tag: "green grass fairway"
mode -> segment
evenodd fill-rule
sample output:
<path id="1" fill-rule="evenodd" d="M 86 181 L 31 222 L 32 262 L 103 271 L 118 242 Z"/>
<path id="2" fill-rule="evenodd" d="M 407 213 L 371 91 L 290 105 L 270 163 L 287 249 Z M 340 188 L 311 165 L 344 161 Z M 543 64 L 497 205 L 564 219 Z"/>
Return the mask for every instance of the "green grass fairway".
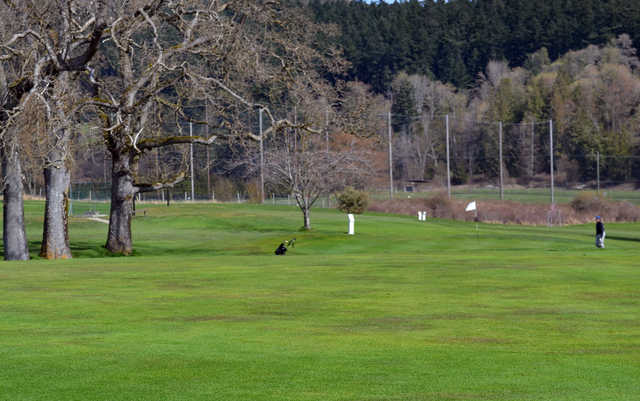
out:
<path id="1" fill-rule="evenodd" d="M 141 215 L 134 220 L 135 256 L 110 258 L 103 250 L 107 225 L 73 217 L 70 232 L 75 259 L 67 261 L 0 262 L 0 401 L 166 401 L 172 400 L 269 401 L 354 401 L 481 400 L 640 401 L 640 224 L 607 224 L 607 249 L 595 249 L 592 225 L 549 228 L 479 224 L 434 220 L 423 223 L 409 216 L 365 215 L 356 218 L 356 236 L 346 236 L 347 218 L 334 210 L 312 210 L 313 232 L 299 232 L 302 216 L 295 208 L 247 205 L 171 205 L 137 205 Z M 42 203 L 27 203 L 28 232 L 34 257 L 41 239 Z M 296 246 L 284 257 L 272 255 L 280 241 L 296 237 Z"/>

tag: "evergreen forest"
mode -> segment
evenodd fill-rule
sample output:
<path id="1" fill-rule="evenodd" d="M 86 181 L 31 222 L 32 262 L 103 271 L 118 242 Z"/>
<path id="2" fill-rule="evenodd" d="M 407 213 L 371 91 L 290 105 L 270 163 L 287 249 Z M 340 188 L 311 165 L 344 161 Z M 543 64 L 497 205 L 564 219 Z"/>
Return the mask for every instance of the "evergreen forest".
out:
<path id="1" fill-rule="evenodd" d="M 409 0 L 389 4 L 382 2 L 369 4 L 362 1 L 326 0 L 313 0 L 310 4 L 319 22 L 338 24 L 341 30 L 340 43 L 346 57 L 352 64 L 348 77 L 367 83 L 378 93 L 387 92 L 394 76 L 401 71 L 411 74 L 421 74 L 443 82 L 449 82 L 460 88 L 473 86 L 477 77 L 491 60 L 507 60 L 512 67 L 525 65 L 527 55 L 545 47 L 552 61 L 571 50 L 578 50 L 591 44 L 602 45 L 623 33 L 627 33 L 635 44 L 640 40 L 640 2 L 633 0 Z"/>

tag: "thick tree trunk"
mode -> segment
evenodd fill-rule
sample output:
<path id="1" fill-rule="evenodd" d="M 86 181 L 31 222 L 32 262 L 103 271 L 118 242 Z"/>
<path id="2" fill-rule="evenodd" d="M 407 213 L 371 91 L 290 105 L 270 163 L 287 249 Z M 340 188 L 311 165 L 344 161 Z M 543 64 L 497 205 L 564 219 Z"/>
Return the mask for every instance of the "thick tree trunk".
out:
<path id="1" fill-rule="evenodd" d="M 72 257 L 69 243 L 68 226 L 69 204 L 69 196 L 71 176 L 68 166 L 71 133 L 70 118 L 67 114 L 67 107 L 66 100 L 72 87 L 71 78 L 71 73 L 63 70 L 55 80 L 53 84 L 53 91 L 49 102 L 52 106 L 56 118 L 48 127 L 49 144 L 46 159 L 46 167 L 44 171 L 45 185 L 45 194 L 46 198 L 43 235 L 40 256 L 49 259 L 67 259 Z"/>
<path id="2" fill-rule="evenodd" d="M 24 220 L 23 193 L 22 173 L 20 160 L 16 148 L 12 146 L 9 139 L 2 153 L 2 166 L 4 178 L 3 223 L 3 233 L 4 255 L 4 260 L 29 260 L 28 244 L 26 236 Z"/>
<path id="3" fill-rule="evenodd" d="M 310 219 L 310 211 L 308 207 L 307 207 L 302 208 L 302 209 L 304 221 L 304 229 L 307 230 L 311 230 Z"/>
<path id="4" fill-rule="evenodd" d="M 45 212 L 42 247 L 41 247 L 40 256 L 48 259 L 67 259 L 72 257 L 69 244 L 68 229 L 69 196 L 70 178 L 70 171 L 65 167 L 48 166 L 44 171 L 46 199 L 45 206 Z"/>
<path id="5" fill-rule="evenodd" d="M 127 255 L 132 254 L 132 246 L 131 223 L 133 212 L 133 200 L 137 190 L 133 184 L 133 178 L 130 163 L 128 156 L 112 152 L 113 163 L 112 178 L 110 215 L 108 235 L 106 247 L 110 252 Z"/>

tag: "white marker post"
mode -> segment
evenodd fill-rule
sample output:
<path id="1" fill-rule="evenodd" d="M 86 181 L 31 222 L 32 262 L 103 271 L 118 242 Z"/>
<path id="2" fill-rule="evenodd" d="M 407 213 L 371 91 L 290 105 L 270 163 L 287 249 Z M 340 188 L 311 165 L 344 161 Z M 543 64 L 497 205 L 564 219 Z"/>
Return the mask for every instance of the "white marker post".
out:
<path id="1" fill-rule="evenodd" d="M 354 235 L 354 223 L 355 219 L 353 214 L 349 213 L 348 215 L 349 225 L 348 234 L 350 235 Z"/>
<path id="2" fill-rule="evenodd" d="M 478 215 L 478 213 L 476 201 L 472 201 L 466 206 L 465 211 L 465 212 L 474 211 L 475 213 L 475 222 L 476 234 L 478 240 L 479 235 L 479 231 L 477 219 Z"/>

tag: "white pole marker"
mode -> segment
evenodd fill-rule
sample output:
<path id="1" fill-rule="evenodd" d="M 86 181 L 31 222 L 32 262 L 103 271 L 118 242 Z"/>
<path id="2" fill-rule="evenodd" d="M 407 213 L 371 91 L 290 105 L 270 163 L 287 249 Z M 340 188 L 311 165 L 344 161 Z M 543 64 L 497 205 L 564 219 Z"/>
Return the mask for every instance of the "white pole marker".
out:
<path id="1" fill-rule="evenodd" d="M 354 223 L 355 219 L 353 214 L 349 213 L 348 215 L 349 225 L 348 234 L 350 235 L 354 235 Z"/>

